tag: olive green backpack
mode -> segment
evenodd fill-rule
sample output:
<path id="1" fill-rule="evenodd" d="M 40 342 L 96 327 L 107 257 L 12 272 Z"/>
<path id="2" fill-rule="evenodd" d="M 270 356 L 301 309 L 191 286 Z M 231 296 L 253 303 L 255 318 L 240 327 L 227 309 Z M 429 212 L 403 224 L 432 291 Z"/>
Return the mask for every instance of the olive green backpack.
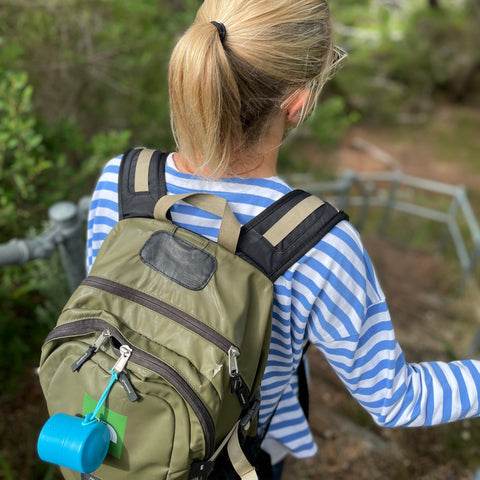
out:
<path id="1" fill-rule="evenodd" d="M 94 473 L 80 473 L 61 467 L 64 478 L 71 480 L 174 479 L 207 478 L 218 456 L 227 452 L 238 475 L 243 478 L 256 479 L 255 470 L 242 452 L 241 444 L 246 435 L 255 435 L 261 382 L 269 348 L 272 312 L 273 282 L 320 240 L 345 214 L 305 192 L 296 190 L 286 195 L 241 228 L 224 199 L 210 194 L 166 195 L 164 169 L 166 154 L 155 150 L 135 149 L 125 153 L 121 163 L 119 187 L 120 219 L 103 243 L 91 271 L 69 300 L 42 348 L 39 375 L 50 415 L 60 412 L 82 416 L 92 412 L 110 380 L 112 369 L 119 374 L 96 418 L 109 426 L 111 433 L 110 449 L 103 463 Z M 169 208 L 180 199 L 223 218 L 218 243 L 175 225 L 169 219 Z"/>

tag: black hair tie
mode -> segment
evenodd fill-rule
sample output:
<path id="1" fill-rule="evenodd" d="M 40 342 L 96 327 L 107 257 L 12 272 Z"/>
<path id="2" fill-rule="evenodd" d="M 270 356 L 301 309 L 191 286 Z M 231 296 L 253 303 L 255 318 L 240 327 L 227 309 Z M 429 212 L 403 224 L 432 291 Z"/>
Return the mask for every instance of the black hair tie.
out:
<path id="1" fill-rule="evenodd" d="M 223 43 L 226 36 L 226 29 L 225 24 L 214 21 L 209 22 L 214 25 L 217 29 L 221 42 Z"/>

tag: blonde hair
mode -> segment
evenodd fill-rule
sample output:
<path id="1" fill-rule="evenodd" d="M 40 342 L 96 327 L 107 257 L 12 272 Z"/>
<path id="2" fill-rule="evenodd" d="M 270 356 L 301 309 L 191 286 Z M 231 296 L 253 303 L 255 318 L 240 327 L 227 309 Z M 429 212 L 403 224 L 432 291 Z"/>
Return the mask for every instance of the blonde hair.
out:
<path id="1" fill-rule="evenodd" d="M 169 69 L 169 85 L 172 128 L 178 150 L 186 160 L 196 168 L 206 167 L 211 177 L 234 174 L 231 161 L 234 156 L 259 142 L 269 124 L 269 120 L 278 109 L 288 107 L 288 99 L 295 98 L 295 93 L 304 89 L 311 93 L 301 113 L 301 122 L 315 105 L 323 86 L 331 74 L 336 55 L 333 45 L 330 15 L 326 0 L 205 0 L 191 26 L 178 42 L 172 54 Z M 226 29 L 226 36 L 222 42 L 218 29 L 211 21 L 223 23 Z"/>

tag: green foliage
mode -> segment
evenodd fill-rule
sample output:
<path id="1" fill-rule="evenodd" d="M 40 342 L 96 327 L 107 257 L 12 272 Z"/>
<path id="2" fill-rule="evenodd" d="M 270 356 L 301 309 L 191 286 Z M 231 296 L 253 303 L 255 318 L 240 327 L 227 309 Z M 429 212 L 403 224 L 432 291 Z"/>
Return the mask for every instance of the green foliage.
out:
<path id="1" fill-rule="evenodd" d="M 128 131 L 114 132 L 101 132 L 88 140 L 78 125 L 70 119 L 51 125 L 37 121 L 32 106 L 33 91 L 24 72 L 0 70 L 0 204 L 2 213 L 0 217 L 0 243 L 15 237 L 33 236 L 44 228 L 48 208 L 57 201 L 67 199 L 77 202 L 81 195 L 91 192 L 94 182 L 106 160 L 127 147 L 130 135 Z M 57 255 L 50 259 L 35 261 L 21 268 L 12 267 L 0 269 L 0 302 L 2 306 L 0 320 L 0 349 L 3 353 L 0 359 L 0 382 L 6 391 L 16 386 L 18 377 L 23 374 L 25 368 L 37 362 L 39 348 L 48 330 L 52 327 L 61 308 L 68 296 L 67 282 Z"/>
<path id="2" fill-rule="evenodd" d="M 347 107 L 345 99 L 340 96 L 336 95 L 328 98 L 319 105 L 309 121 L 313 135 L 320 145 L 326 147 L 336 147 L 340 141 L 344 136 L 350 126 L 356 123 L 360 120 L 360 114 L 356 111 L 349 111 Z"/>
<path id="3" fill-rule="evenodd" d="M 107 131 L 101 131 L 95 135 L 87 138 L 80 126 L 72 119 L 68 119 L 52 125 L 43 123 L 41 127 L 45 145 L 54 161 L 55 181 L 57 188 L 51 189 L 52 179 L 45 176 L 38 179 L 37 187 L 42 193 L 44 204 L 49 206 L 58 201 L 65 200 L 70 200 L 76 203 L 83 195 L 88 195 L 92 192 L 97 178 L 107 160 L 121 153 L 129 146 L 131 134 L 128 130 L 119 131 L 115 130 Z"/>
<path id="4" fill-rule="evenodd" d="M 11 267 L 3 268 L 1 272 L 0 293 L 0 302 L 2 309 L 0 320 L 0 349 L 3 353 L 0 357 L 0 383 L 3 387 L 5 393 L 18 387 L 17 379 L 24 374 L 26 368 L 32 369 L 37 363 L 39 358 L 39 347 L 49 331 L 55 323 L 57 317 L 69 295 L 68 286 L 60 260 L 59 255 L 55 254 L 52 258 L 45 260 L 37 260 L 25 265 L 22 269 Z"/>
<path id="5" fill-rule="evenodd" d="M 369 1 L 367 7 L 344 8 L 332 3 L 333 15 L 337 22 L 338 42 L 346 47 L 351 54 L 346 66 L 332 82 L 347 100 L 349 106 L 361 112 L 364 118 L 394 121 L 403 121 L 421 117 L 430 112 L 433 104 L 439 97 L 447 100 L 466 101 L 473 95 L 480 84 L 480 53 L 478 46 L 480 39 L 478 6 L 473 2 L 467 7 L 466 2 L 441 2 L 441 9 L 430 8 L 427 1 L 408 0 L 399 7 L 386 9 L 377 2 Z"/>
<path id="6" fill-rule="evenodd" d="M 279 153 L 278 166 L 280 172 L 289 174 L 294 173 L 307 173 L 314 174 L 318 180 L 332 179 L 336 167 L 335 162 L 328 162 L 326 157 L 339 143 L 351 126 L 360 120 L 359 112 L 349 110 L 344 99 L 337 95 L 332 94 L 321 101 L 315 110 L 305 123 L 291 132 L 287 137 Z M 320 166 L 313 166 L 312 145 L 316 151 L 320 150 L 325 154 Z"/>
<path id="7" fill-rule="evenodd" d="M 15 1 L 0 7 L 0 22 L 2 15 L 8 19 L 3 28 L 10 45 L 5 60 L 0 50 L 0 64 L 8 59 L 11 68 L 27 71 L 35 91 L 35 106 L 41 117 L 50 124 L 73 119 L 87 136 L 106 130 L 130 130 L 134 144 L 142 144 L 171 146 L 168 105 L 167 78 L 166 73 L 170 51 L 175 40 L 193 18 L 193 13 L 200 2 L 135 1 L 101 2 L 93 0 L 51 0 L 34 4 L 27 2 L 17 5 Z"/>
<path id="8" fill-rule="evenodd" d="M 42 145 L 42 137 L 37 131 L 35 119 L 32 115 L 32 89 L 27 82 L 27 74 L 0 70 L 0 177 L 2 181 L 0 185 L 0 206 L 2 213 L 0 220 L 0 228 L 4 231 L 10 225 L 19 221 L 17 217 L 17 209 L 18 203 L 35 196 L 35 181 L 37 177 L 52 167 L 52 163 L 45 158 L 45 152 Z M 25 228 L 27 223 L 21 222 L 20 228 Z M 26 214 L 22 218 L 29 220 L 30 215 Z M 7 234 L 12 230 L 7 229 Z"/>
<path id="9" fill-rule="evenodd" d="M 77 201 L 81 195 L 91 191 L 96 177 L 108 157 L 115 155 L 127 147 L 130 135 L 128 131 L 101 132 L 87 140 L 80 127 L 69 119 L 50 125 L 37 121 L 33 111 L 32 98 L 33 91 L 24 72 L 16 72 L 0 69 L 0 206 L 2 213 L 0 217 L 0 242 L 5 241 L 12 237 L 23 236 L 31 226 L 40 227 L 39 220 L 46 219 L 46 209 L 55 202 L 67 198 Z"/>
<path id="10" fill-rule="evenodd" d="M 0 468 L 2 472 L 5 479 L 8 480 L 14 480 L 9 463 L 8 462 L 0 452 Z"/>
<path id="11" fill-rule="evenodd" d="M 480 60 L 477 41 L 479 37 L 476 33 L 477 28 L 471 23 L 463 10 L 450 10 L 441 9 L 430 11 L 423 10 L 415 11 L 410 17 L 405 29 L 403 43 L 403 48 L 397 49 L 390 65 L 392 79 L 399 82 L 403 85 L 412 85 L 411 95 L 431 95 L 436 92 L 443 91 L 449 98 L 458 99 L 464 92 L 465 82 L 470 71 Z M 387 44 L 387 48 L 393 49 L 396 45 Z"/>

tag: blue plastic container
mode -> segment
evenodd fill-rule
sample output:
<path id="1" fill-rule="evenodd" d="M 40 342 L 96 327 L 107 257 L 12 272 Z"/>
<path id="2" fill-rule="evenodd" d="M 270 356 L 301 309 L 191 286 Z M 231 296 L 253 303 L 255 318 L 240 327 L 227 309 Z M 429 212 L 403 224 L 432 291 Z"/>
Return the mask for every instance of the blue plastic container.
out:
<path id="1" fill-rule="evenodd" d="M 62 413 L 57 413 L 48 420 L 42 429 L 37 444 L 37 451 L 42 460 L 55 464 L 83 473 L 92 473 L 102 464 L 108 451 L 110 440 L 110 433 L 107 425 L 96 420 L 87 422 L 82 418 Z"/>

